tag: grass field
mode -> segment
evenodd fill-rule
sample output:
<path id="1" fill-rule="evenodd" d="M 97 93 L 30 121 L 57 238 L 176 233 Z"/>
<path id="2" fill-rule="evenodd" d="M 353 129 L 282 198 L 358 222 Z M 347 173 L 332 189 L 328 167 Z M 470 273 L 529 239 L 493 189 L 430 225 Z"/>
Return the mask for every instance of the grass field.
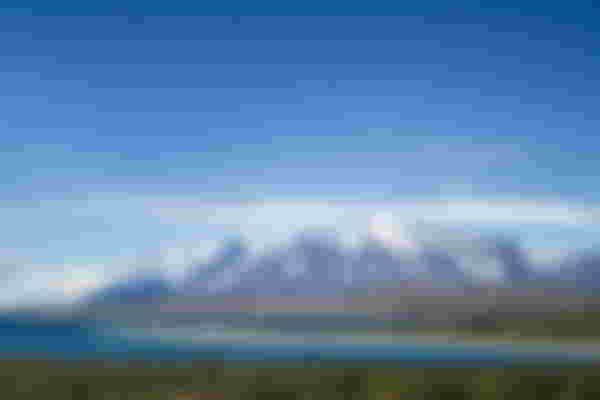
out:
<path id="1" fill-rule="evenodd" d="M 356 363 L 342 365 L 321 363 L 303 364 L 267 364 L 253 365 L 218 361 L 208 362 L 194 362 L 186 365 L 142 362 L 113 363 L 107 362 L 9 361 L 5 360 L 0 363 L 0 391 L 3 399 L 59 399 L 63 400 L 128 399 L 136 400 L 167 399 L 325 399 L 329 400 L 342 399 L 475 399 L 490 400 L 494 399 L 593 400 L 600 399 L 600 370 L 591 368 L 499 368 L 481 369 L 459 368 L 368 368 Z"/>

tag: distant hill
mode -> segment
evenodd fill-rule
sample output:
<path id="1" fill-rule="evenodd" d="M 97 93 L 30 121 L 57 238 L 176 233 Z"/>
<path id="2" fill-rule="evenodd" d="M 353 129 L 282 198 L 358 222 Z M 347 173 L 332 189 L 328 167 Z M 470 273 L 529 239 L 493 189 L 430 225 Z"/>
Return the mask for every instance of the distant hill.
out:
<path id="1" fill-rule="evenodd" d="M 123 280 L 115 282 L 93 293 L 85 298 L 83 303 L 86 305 L 99 305 L 133 303 L 140 303 L 157 302 L 169 297 L 178 294 L 173 284 L 161 274 L 155 271 L 137 273 L 132 275 Z"/>
<path id="2" fill-rule="evenodd" d="M 258 253 L 250 252 L 248 242 L 242 238 L 226 241 L 211 259 L 203 263 L 191 265 L 184 279 L 174 283 L 158 272 L 138 273 L 107 286 L 87 297 L 86 304 L 111 304 L 156 302 L 175 297 L 231 296 L 236 297 L 319 296 L 333 296 L 351 291 L 396 289 L 400 290 L 417 289 L 425 293 L 427 288 L 436 290 L 456 288 L 461 289 L 491 286 L 512 288 L 551 287 L 591 290 L 600 288 L 600 254 L 587 254 L 566 260 L 559 273 L 542 274 L 534 269 L 518 241 L 504 237 L 476 238 L 457 244 L 456 240 L 441 240 L 414 241 L 419 245 L 410 248 L 397 246 L 376 237 L 368 236 L 355 247 L 345 246 L 334 232 L 301 232 L 289 241 Z M 497 269 L 493 279 L 484 279 L 476 274 L 478 263 L 490 265 Z"/>

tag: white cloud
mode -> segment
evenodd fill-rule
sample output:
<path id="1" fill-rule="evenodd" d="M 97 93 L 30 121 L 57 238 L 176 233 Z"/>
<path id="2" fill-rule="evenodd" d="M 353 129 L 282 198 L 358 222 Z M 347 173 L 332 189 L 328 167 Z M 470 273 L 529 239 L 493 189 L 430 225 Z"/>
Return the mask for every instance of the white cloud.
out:
<path id="1" fill-rule="evenodd" d="M 425 199 L 379 202 L 338 200 L 327 201 L 315 199 L 293 200 L 277 200 L 240 203 L 210 203 L 177 198 L 173 203 L 166 201 L 148 203 L 149 213 L 163 223 L 181 225 L 194 224 L 215 227 L 224 232 L 239 233 L 250 239 L 256 251 L 287 240 L 299 230 L 314 228 L 324 228 L 336 230 L 347 245 L 352 246 L 368 233 L 373 216 L 386 215 L 386 226 L 397 226 L 387 231 L 405 232 L 407 238 L 412 230 L 421 223 L 427 226 L 452 228 L 467 225 L 486 227 L 494 227 L 499 230 L 535 226 L 582 228 L 592 226 L 598 222 L 599 208 L 561 202 L 544 200 L 539 201 L 512 199 L 483 200 L 454 198 L 437 200 Z"/>
<path id="2" fill-rule="evenodd" d="M 460 221 L 492 222 L 509 220 L 510 222 L 571 223 L 582 223 L 593 214 L 598 213 L 598 208 L 589 208 L 557 202 L 522 200 L 490 200 L 492 201 L 455 199 L 439 200 L 420 200 L 377 202 L 328 201 L 316 200 L 292 201 L 281 200 L 238 203 L 211 203 L 181 199 L 166 200 L 163 202 L 146 202 L 146 209 L 154 216 L 173 222 L 208 222 L 237 225 L 242 221 L 261 224 L 268 223 L 264 217 L 292 219 L 301 213 L 303 217 L 310 215 L 314 216 L 312 219 L 325 217 L 330 222 L 351 214 L 361 214 L 382 211 L 397 215 L 408 215 L 429 216 L 433 219 Z"/>
<path id="3" fill-rule="evenodd" d="M 11 307 L 32 304 L 39 304 L 54 305 L 71 303 L 93 290 L 99 288 L 112 280 L 114 276 L 104 273 L 105 269 L 99 265 L 73 265 L 41 266 L 37 265 L 23 269 L 12 279 L 6 282 L 0 294 L 0 306 Z"/>
<path id="4" fill-rule="evenodd" d="M 372 215 L 386 214 L 398 222 L 405 223 L 426 222 L 445 225 L 478 224 L 505 225 L 519 225 L 538 224 L 564 226 L 580 226 L 598 223 L 600 209 L 559 202 L 523 200 L 483 200 L 461 199 L 431 200 L 420 200 L 376 202 L 321 201 L 317 200 L 297 201 L 287 201 L 283 200 L 238 204 L 194 202 L 190 201 L 171 204 L 169 202 L 149 204 L 148 209 L 151 214 L 166 223 L 183 224 L 206 224 L 244 230 L 262 229 L 281 232 L 308 226 L 338 226 L 345 227 L 354 223 L 366 223 Z"/>
<path id="5" fill-rule="evenodd" d="M 201 201 L 195 196 L 153 197 L 143 196 L 111 197 L 90 195 L 85 201 L 69 200 L 55 200 L 30 206 L 39 215 L 51 215 L 57 220 L 65 221 L 58 225 L 34 224 L 32 218 L 22 229 L 34 230 L 37 236 L 51 238 L 63 229 L 73 229 L 73 251 L 81 251 L 72 259 L 70 254 L 64 254 L 65 264 L 52 267 L 44 267 L 49 261 L 31 259 L 20 265 L 29 264 L 0 295 L 0 302 L 6 303 L 36 299 L 40 301 L 52 301 L 76 297 L 135 265 L 140 254 L 125 254 L 125 249 L 153 248 L 158 245 L 161 262 L 175 278 L 179 276 L 192 261 L 202 261 L 217 251 L 221 239 L 229 235 L 241 234 L 249 239 L 255 251 L 280 244 L 299 231 L 308 228 L 324 228 L 336 230 L 349 247 L 357 243 L 369 232 L 369 223 L 374 215 L 387 215 L 385 229 L 410 235 L 412 227 L 421 222 L 430 227 L 452 228 L 470 224 L 483 227 L 493 226 L 499 229 L 521 228 L 530 226 L 567 227 L 573 230 L 594 228 L 599 223 L 600 207 L 548 200 L 451 198 L 439 199 L 408 199 L 397 201 L 379 201 L 339 199 L 322 200 L 317 198 L 277 199 L 249 202 Z M 120 233 L 119 240 L 114 243 L 114 255 L 105 259 L 86 262 L 82 252 L 86 249 L 93 249 L 98 237 L 75 234 L 80 225 L 69 225 L 69 220 L 89 216 L 105 219 L 115 228 L 106 234 Z M 1 213 L 17 221 L 30 215 L 27 208 L 21 204 L 13 213 L 8 203 Z M 536 261 L 558 257 L 550 249 L 540 248 L 530 250 Z M 19 252 L 12 251 L 3 255 L 5 260 L 18 260 Z M 578 243 L 572 242 L 565 247 L 575 247 Z M 404 229 L 391 229 L 391 224 Z M 490 275 L 496 269 L 490 266 Z"/>
<path id="6" fill-rule="evenodd" d="M 90 292 L 91 291 L 100 288 L 105 282 L 106 278 L 101 275 L 97 268 L 89 269 L 74 268 L 69 271 L 69 275 L 56 283 L 59 294 L 66 298 L 75 299 Z"/>
<path id="7" fill-rule="evenodd" d="M 222 243 L 218 240 L 188 240 L 182 241 L 163 242 L 161 252 L 161 260 L 171 278 L 176 279 L 180 279 L 192 263 L 201 263 L 207 261 L 219 248 Z"/>

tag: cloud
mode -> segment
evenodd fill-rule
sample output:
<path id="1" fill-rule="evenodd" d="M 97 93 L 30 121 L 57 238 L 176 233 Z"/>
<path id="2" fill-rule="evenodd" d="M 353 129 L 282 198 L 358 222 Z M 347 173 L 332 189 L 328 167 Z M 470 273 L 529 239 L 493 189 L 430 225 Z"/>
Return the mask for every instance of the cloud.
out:
<path id="1" fill-rule="evenodd" d="M 76 297 L 140 264 L 144 249 L 155 249 L 150 261 L 162 265 L 174 277 L 180 276 L 191 262 L 205 260 L 217 250 L 223 238 L 240 234 L 249 239 L 253 250 L 258 252 L 281 244 L 303 229 L 324 228 L 337 231 L 347 246 L 356 246 L 368 233 L 373 216 L 386 215 L 386 229 L 410 235 L 416 226 L 452 231 L 465 225 L 502 230 L 517 228 L 522 232 L 533 232 L 540 226 L 547 230 L 594 232 L 598 225 L 600 207 L 548 199 L 408 198 L 392 201 L 339 198 L 276 198 L 258 201 L 202 201 L 200 195 L 190 195 L 158 197 L 141 195 L 118 196 L 91 194 L 84 199 L 58 199 L 27 205 L 5 204 L 0 213 L 20 228 L 17 234 L 4 231 L 8 245 L 23 242 L 23 252 L 12 250 L 3 258 L 13 261 L 26 254 L 31 254 L 17 275 L 3 292 L 0 301 L 5 304 L 23 301 L 54 301 Z M 548 249 L 555 246 L 545 239 L 536 243 L 531 250 L 535 259 L 544 260 L 558 257 Z M 41 251 L 31 252 L 26 240 L 52 244 L 52 254 Z M 83 231 L 86 223 L 99 224 L 98 220 L 109 228 L 99 234 Z M 567 247 L 576 248 L 581 238 L 567 242 Z M 52 237 L 63 236 L 60 242 L 51 242 Z M 45 255 L 55 255 L 53 260 L 44 259 Z M 136 251 L 126 254 L 128 248 Z"/>
<path id="2" fill-rule="evenodd" d="M 0 307 L 12 307 L 33 304 L 59 305 L 71 303 L 87 293 L 102 286 L 116 277 L 106 273 L 102 265 L 44 265 L 45 269 L 39 265 L 34 268 L 23 269 L 11 279 L 5 282 L 0 293 Z"/>
<path id="3" fill-rule="evenodd" d="M 559 229 L 568 228 L 572 230 L 585 229 L 597 225 L 600 208 L 557 201 L 541 200 L 503 199 L 487 200 L 454 198 L 450 199 L 412 199 L 401 201 L 363 201 L 306 199 L 302 200 L 276 200 L 235 203 L 203 202 L 189 199 L 149 203 L 146 208 L 151 216 L 166 224 L 184 225 L 195 224 L 212 227 L 224 233 L 239 233 L 249 238 L 257 249 L 281 243 L 300 230 L 315 228 L 325 228 L 338 231 L 343 241 L 352 246 L 368 233 L 373 216 L 385 214 L 389 224 L 398 226 L 397 231 L 411 230 L 416 226 L 443 227 L 454 228 L 466 226 L 493 228 L 499 231 L 516 229 L 523 232 L 532 227 L 542 227 Z"/>
<path id="4" fill-rule="evenodd" d="M 252 240 L 257 247 L 281 241 L 301 230 L 313 228 L 324 228 L 336 230 L 348 244 L 357 243 L 368 231 L 374 215 L 387 215 L 388 223 L 397 225 L 400 229 L 417 225 L 448 227 L 475 226 L 507 229 L 541 226 L 561 228 L 584 229 L 599 225 L 600 207 L 555 200 L 498 198 L 494 199 L 468 198 L 409 198 L 387 201 L 362 199 L 278 198 L 256 201 L 203 201 L 201 195 L 186 195 L 169 197 L 100 195 L 91 194 L 84 200 L 55 200 L 16 209 L 5 207 L 0 213 L 19 227 L 19 232 L 6 236 L 6 241 L 18 248 L 17 240 L 25 243 L 28 239 L 47 244 L 54 238 L 62 238 L 60 242 L 54 241 L 53 248 L 63 253 L 71 249 L 80 259 L 84 252 L 102 248 L 102 254 L 117 254 L 126 249 L 161 248 L 166 264 L 179 265 L 192 258 L 203 258 L 215 248 L 214 241 L 232 235 L 242 234 Z M 102 225 L 102 231 L 94 231 L 98 225 Z M 41 221 L 37 216 L 46 216 Z"/>
<path id="5" fill-rule="evenodd" d="M 463 199 L 431 200 L 418 200 L 377 202 L 325 201 L 316 200 L 296 201 L 272 201 L 241 203 L 207 203 L 190 201 L 158 204 L 149 204 L 147 208 L 151 215 L 166 223 L 183 223 L 212 224 L 230 228 L 259 227 L 278 229 L 285 226 L 292 227 L 344 224 L 349 221 L 364 221 L 374 215 L 384 213 L 390 216 L 400 223 L 426 222 L 451 225 L 470 224 L 517 225 L 539 224 L 565 226 L 580 226 L 598 223 L 600 208 L 558 202 L 523 200 L 479 200 Z"/>

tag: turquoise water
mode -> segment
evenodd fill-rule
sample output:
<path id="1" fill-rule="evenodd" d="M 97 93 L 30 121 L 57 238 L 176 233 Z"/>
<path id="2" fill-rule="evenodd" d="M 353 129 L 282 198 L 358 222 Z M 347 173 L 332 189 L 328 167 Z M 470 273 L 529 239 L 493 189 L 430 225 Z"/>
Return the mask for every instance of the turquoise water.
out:
<path id="1" fill-rule="evenodd" d="M 243 332 L 224 334 L 216 327 L 211 331 L 206 329 L 169 331 L 120 329 L 113 328 L 101 329 L 66 324 L 10 322 L 2 321 L 0 325 L 0 354 L 5 359 L 42 358 L 75 359 L 101 359 L 192 360 L 199 359 L 238 360 L 309 361 L 313 360 L 390 362 L 438 366 L 443 363 L 454 365 L 484 366 L 489 365 L 549 364 L 564 365 L 600 364 L 600 346 L 590 346 L 573 350 L 552 345 L 539 346 L 500 344 L 479 344 L 419 341 L 419 337 L 397 337 L 393 340 L 371 339 L 367 337 L 327 337 L 320 335 L 249 335 Z"/>

